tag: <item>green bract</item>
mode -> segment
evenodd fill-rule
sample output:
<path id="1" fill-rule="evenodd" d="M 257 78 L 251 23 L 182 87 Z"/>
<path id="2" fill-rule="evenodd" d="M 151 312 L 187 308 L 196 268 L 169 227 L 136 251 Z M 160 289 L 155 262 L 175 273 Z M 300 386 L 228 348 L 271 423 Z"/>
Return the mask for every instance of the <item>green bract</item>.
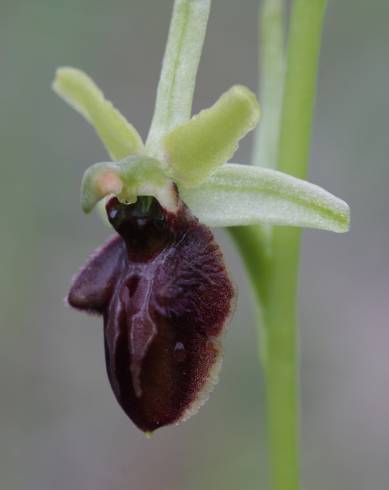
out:
<path id="1" fill-rule="evenodd" d="M 308 227 L 344 232 L 349 228 L 349 209 L 346 203 L 317 186 L 275 170 L 242 165 L 225 164 L 236 151 L 239 140 L 255 127 L 259 118 L 259 108 L 255 95 L 244 86 L 233 86 L 211 108 L 204 110 L 190 119 L 194 83 L 201 52 L 210 5 L 209 0 L 177 0 L 162 70 L 153 122 L 145 146 L 135 128 L 112 105 L 88 76 L 75 68 L 59 68 L 52 88 L 91 123 L 102 140 L 114 162 L 95 164 L 86 171 L 82 185 L 82 209 L 89 213 L 99 201 L 109 195 L 116 195 L 121 202 L 134 203 L 138 196 L 153 196 L 169 211 L 174 212 L 177 205 L 176 183 L 179 189 L 179 195 L 201 222 L 214 226 L 247 225 L 257 223 Z"/>

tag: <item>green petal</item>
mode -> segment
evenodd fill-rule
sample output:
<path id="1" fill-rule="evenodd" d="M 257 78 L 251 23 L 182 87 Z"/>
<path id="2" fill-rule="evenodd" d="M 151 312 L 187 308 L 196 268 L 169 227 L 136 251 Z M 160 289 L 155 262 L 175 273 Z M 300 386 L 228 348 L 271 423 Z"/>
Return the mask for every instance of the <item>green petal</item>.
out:
<path id="1" fill-rule="evenodd" d="M 189 121 L 173 130 L 164 137 L 163 144 L 164 158 L 169 164 L 169 171 L 174 179 L 179 181 L 188 186 L 196 186 L 203 182 L 214 172 L 216 168 L 223 164 L 231 158 L 237 149 L 239 140 L 255 127 L 259 119 L 259 107 L 254 94 L 244 86 L 234 86 L 222 96 L 212 107 L 201 112 Z"/>
<path id="2" fill-rule="evenodd" d="M 197 72 L 204 41 L 211 3 L 211 0 L 175 0 L 173 14 L 158 87 L 155 109 L 149 134 L 146 142 L 147 152 L 150 156 L 160 157 L 160 140 L 167 132 L 191 118 L 192 102 Z"/>
<path id="3" fill-rule="evenodd" d="M 178 200 L 177 192 L 173 183 L 164 173 L 159 162 L 151 158 L 140 156 L 131 156 L 119 162 L 105 162 L 97 163 L 88 168 L 83 177 L 81 188 L 81 204 L 83 211 L 87 213 L 91 212 L 98 202 L 108 195 L 116 195 L 121 202 L 132 203 L 136 202 L 138 196 L 153 196 L 160 202 L 161 206 L 173 213 L 177 212 Z"/>
<path id="4" fill-rule="evenodd" d="M 228 164 L 219 169 L 201 186 L 197 188 L 188 188 L 180 186 L 180 196 L 200 221 L 210 226 L 229 226 L 268 223 L 274 225 L 283 225 L 315 228 L 339 232 L 346 232 L 349 228 L 349 208 L 346 203 L 318 186 L 274 170 L 237 164 Z"/>
<path id="5" fill-rule="evenodd" d="M 115 160 L 119 160 L 124 158 L 129 155 L 141 154 L 143 150 L 143 143 L 141 138 L 136 130 L 112 104 L 111 102 L 105 99 L 103 94 L 93 81 L 83 72 L 77 69 L 68 67 L 62 67 L 57 70 L 55 79 L 53 85 L 53 90 L 70 105 L 77 111 L 82 114 L 85 118 L 95 129 L 105 146 L 110 156 Z"/>
<path id="6" fill-rule="evenodd" d="M 81 187 L 81 207 L 85 213 L 90 213 L 94 208 L 98 202 L 108 195 L 117 195 L 121 192 L 123 185 L 120 175 L 120 170 L 116 163 L 106 162 L 102 162 L 93 165 L 87 169 L 83 176 Z"/>

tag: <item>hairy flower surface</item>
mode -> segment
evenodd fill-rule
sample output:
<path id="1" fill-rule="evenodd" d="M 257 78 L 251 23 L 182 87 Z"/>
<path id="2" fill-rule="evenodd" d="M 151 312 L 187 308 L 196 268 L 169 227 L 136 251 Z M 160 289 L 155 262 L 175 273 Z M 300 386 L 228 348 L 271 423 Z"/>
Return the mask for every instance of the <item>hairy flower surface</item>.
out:
<path id="1" fill-rule="evenodd" d="M 141 198 L 133 205 L 122 204 L 113 197 L 107 205 L 108 218 L 119 235 L 108 242 L 88 263 L 76 278 L 68 296 L 68 303 L 75 308 L 103 315 L 107 372 L 112 388 L 119 403 L 127 414 L 141 430 L 151 432 L 164 425 L 179 422 L 194 413 L 205 400 L 216 382 L 221 360 L 220 339 L 233 307 L 234 290 L 226 270 L 221 252 L 210 230 L 193 217 L 187 207 L 182 203 L 176 215 L 169 214 L 153 199 L 146 208 Z"/>

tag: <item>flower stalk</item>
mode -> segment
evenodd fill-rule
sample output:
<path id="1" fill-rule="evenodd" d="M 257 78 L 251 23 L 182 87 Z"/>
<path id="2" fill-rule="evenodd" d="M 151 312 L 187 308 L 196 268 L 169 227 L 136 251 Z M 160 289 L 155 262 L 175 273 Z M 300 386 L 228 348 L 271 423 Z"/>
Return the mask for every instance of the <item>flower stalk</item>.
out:
<path id="1" fill-rule="evenodd" d="M 251 282 L 262 302 L 263 316 L 259 325 L 260 331 L 265 330 L 264 338 L 266 343 L 262 357 L 265 374 L 269 444 L 271 490 L 298 490 L 300 486 L 299 385 L 299 353 L 297 309 L 301 230 L 294 228 L 280 227 L 272 229 L 270 234 L 258 241 L 258 247 L 247 247 L 247 230 L 233 234 L 235 240 L 252 278 Z M 312 122 L 322 27 L 326 0 L 295 0 L 292 9 L 287 52 L 285 81 L 277 80 L 276 85 L 284 85 L 284 93 L 280 110 L 280 124 L 278 138 L 274 136 L 275 121 L 271 117 L 267 120 L 265 110 L 263 123 L 259 131 L 258 142 L 270 134 L 272 138 L 266 151 L 271 155 L 277 154 L 277 169 L 305 180 L 308 167 Z M 271 47 L 265 47 L 278 38 L 283 18 L 279 15 L 270 19 L 262 40 L 262 51 L 269 54 Z M 279 50 L 274 50 L 272 60 L 265 57 L 263 65 L 265 84 L 273 72 L 265 71 L 280 65 Z M 267 3 L 270 10 L 272 4 L 280 7 L 280 1 L 268 0 L 263 8 L 265 13 Z M 276 101 L 272 110 L 278 111 Z M 258 233 L 253 230 L 251 234 L 258 237 Z M 264 258 L 263 249 L 269 250 Z M 258 276 L 251 270 L 254 266 Z"/>
<path id="2" fill-rule="evenodd" d="M 266 375 L 271 461 L 272 489 L 277 490 L 296 490 L 300 487 L 299 402 L 299 358 L 297 308 L 301 230 L 289 228 L 279 228 L 274 230 L 272 241 L 273 256 L 270 268 L 268 304 L 266 310 L 266 321 L 268 332 L 268 347 Z M 281 122 L 278 156 L 278 169 L 305 180 L 307 174 L 311 137 L 311 133 L 322 28 L 326 0 L 295 0 L 292 12 L 288 47 L 287 66 Z"/>

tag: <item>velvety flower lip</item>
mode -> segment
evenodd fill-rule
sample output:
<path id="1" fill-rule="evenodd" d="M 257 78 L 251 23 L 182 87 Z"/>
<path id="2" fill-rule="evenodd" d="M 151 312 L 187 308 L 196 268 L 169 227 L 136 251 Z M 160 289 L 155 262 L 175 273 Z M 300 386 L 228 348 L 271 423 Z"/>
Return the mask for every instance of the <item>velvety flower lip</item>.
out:
<path id="1" fill-rule="evenodd" d="M 65 301 L 72 307 L 93 314 L 103 314 L 113 294 L 116 284 L 116 280 L 119 275 L 124 262 L 125 250 L 125 246 L 123 240 L 118 236 L 114 236 L 106 243 L 95 251 L 89 259 L 87 263 L 73 279 L 72 286 Z"/>
<path id="2" fill-rule="evenodd" d="M 75 279 L 68 297 L 69 304 L 75 308 L 103 315 L 107 372 L 114 394 L 125 412 L 141 430 L 151 432 L 162 426 L 179 422 L 194 413 L 205 400 L 216 382 L 222 354 L 220 340 L 233 308 L 235 292 L 227 273 L 222 254 L 209 229 L 199 223 L 183 203 L 176 215 L 167 213 L 155 199 L 140 199 L 133 205 L 121 204 L 115 197 L 107 203 L 107 216 L 119 235 L 108 242 L 87 264 Z"/>

